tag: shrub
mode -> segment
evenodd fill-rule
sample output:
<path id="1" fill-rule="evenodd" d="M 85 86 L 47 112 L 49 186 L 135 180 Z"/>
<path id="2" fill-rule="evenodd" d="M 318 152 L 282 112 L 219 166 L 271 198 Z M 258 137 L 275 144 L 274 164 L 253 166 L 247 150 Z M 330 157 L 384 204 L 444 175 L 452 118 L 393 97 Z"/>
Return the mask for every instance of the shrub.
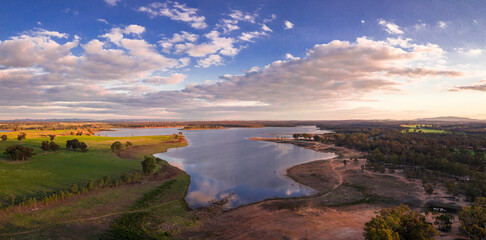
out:
<path id="1" fill-rule="evenodd" d="M 74 194 L 78 193 L 78 186 L 75 184 L 74 184 L 70 186 L 69 191 L 69 192 Z"/>
<path id="2" fill-rule="evenodd" d="M 16 160 L 17 161 L 21 160 L 22 161 L 31 159 L 31 157 L 35 154 L 33 148 L 22 146 L 24 145 L 13 145 L 7 147 L 4 153 L 5 154 L 9 155 L 12 160 Z"/>
<path id="3" fill-rule="evenodd" d="M 365 231 L 364 235 L 365 239 L 380 239 L 413 240 L 427 240 L 432 239 L 439 234 L 438 233 L 431 224 L 426 221 L 424 216 L 412 210 L 406 205 L 402 204 L 393 208 L 386 208 L 380 211 L 380 214 L 365 224 Z"/>
<path id="4" fill-rule="evenodd" d="M 152 174 L 156 167 L 156 160 L 154 156 L 145 156 L 143 161 L 141 162 L 144 174 L 147 175 L 148 175 Z"/>
<path id="5" fill-rule="evenodd" d="M 116 152 L 117 154 L 121 149 L 122 151 L 123 146 L 121 142 L 118 141 L 114 142 L 111 146 L 111 148 L 112 152 Z"/>
<path id="6" fill-rule="evenodd" d="M 60 148 L 60 146 L 54 142 L 50 142 L 49 145 L 49 149 L 52 151 L 57 152 Z"/>
<path id="7" fill-rule="evenodd" d="M 469 235 L 470 239 L 479 240 L 486 239 L 486 198 L 482 197 L 477 197 L 475 201 L 471 206 L 467 206 L 463 207 L 461 212 L 459 214 L 459 219 L 462 225 L 461 228 L 465 233 Z"/>
<path id="8" fill-rule="evenodd" d="M 66 143 L 66 149 L 71 151 L 75 151 L 80 150 L 78 151 L 86 152 L 87 150 L 87 145 L 83 142 L 81 142 L 77 139 L 71 139 L 73 140 L 68 140 Z"/>
<path id="9" fill-rule="evenodd" d="M 49 151 L 50 148 L 49 143 L 48 141 L 44 141 L 41 143 L 41 147 L 40 148 L 46 152 Z"/>

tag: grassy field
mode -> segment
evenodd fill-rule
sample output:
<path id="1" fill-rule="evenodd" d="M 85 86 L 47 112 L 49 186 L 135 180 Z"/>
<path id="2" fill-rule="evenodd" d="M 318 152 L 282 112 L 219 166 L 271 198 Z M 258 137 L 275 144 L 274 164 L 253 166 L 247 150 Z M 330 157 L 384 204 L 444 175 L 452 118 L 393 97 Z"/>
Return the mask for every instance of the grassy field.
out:
<path id="1" fill-rule="evenodd" d="M 167 148 L 183 146 L 187 143 L 175 141 L 173 136 L 118 137 L 82 136 L 69 136 L 70 131 L 24 131 L 28 136 L 21 144 L 34 148 L 36 153 L 30 161 L 16 162 L 8 159 L 8 155 L 2 154 L 7 146 L 19 144 L 16 138 L 19 132 L 0 133 L 8 136 L 8 140 L 4 142 L 0 141 L 0 202 L 8 201 L 13 197 L 19 198 L 39 195 L 45 192 L 50 192 L 67 189 L 72 184 L 85 185 L 90 179 L 95 180 L 107 175 L 113 179 L 118 179 L 121 173 L 141 170 L 141 161 L 144 155 L 159 152 L 164 152 Z M 132 159 L 121 158 L 111 152 L 110 145 L 116 141 L 124 142 L 129 141 L 133 143 Z M 85 152 L 72 152 L 65 149 L 65 141 L 76 138 L 86 143 L 89 150 Z M 41 142 L 49 140 L 48 134 L 57 135 L 54 141 L 62 147 L 57 153 L 45 153 L 40 148 Z"/>
<path id="2" fill-rule="evenodd" d="M 138 182 L 99 189 L 70 197 L 64 200 L 33 208 L 22 208 L 3 212 L 0 216 L 0 239 L 96 239 L 102 236 L 109 239 L 117 239 L 118 234 L 132 233 L 136 236 L 150 236 L 161 238 L 177 234 L 182 230 L 196 225 L 197 221 L 187 207 L 184 198 L 190 183 L 190 177 L 182 171 L 163 161 L 158 163 L 157 172 L 149 176 L 145 176 Z M 36 152 L 32 160 L 21 162 L 9 161 L 3 151 L 9 145 L 20 144 L 16 139 L 18 132 L 8 133 L 9 141 L 0 142 L 0 192 L 7 200 L 12 195 L 19 197 L 38 193 L 44 191 L 49 192 L 65 189 L 74 183 L 84 184 L 91 179 L 98 179 L 104 176 L 109 176 L 117 180 L 121 173 L 141 170 L 140 160 L 146 155 L 165 151 L 169 148 L 186 146 L 187 142 L 179 137 L 169 136 L 121 137 L 70 136 L 68 131 L 47 132 L 43 131 L 26 131 L 27 137 L 21 144 L 34 148 Z M 46 154 L 39 148 L 42 141 L 46 141 L 49 134 L 57 134 L 55 142 L 62 146 L 59 152 Z M 65 150 L 65 141 L 76 138 L 86 142 L 89 152 L 73 152 Z M 118 154 L 112 153 L 110 146 L 115 141 L 132 142 L 133 146 L 123 150 Z M 162 228 L 153 229 L 154 226 L 167 226 Z M 127 219 L 131 221 L 128 225 L 123 221 Z"/>
<path id="3" fill-rule="evenodd" d="M 449 132 L 439 129 L 432 129 L 428 127 L 432 127 L 429 125 L 402 125 L 402 127 L 408 128 L 408 130 L 408 131 L 412 133 L 421 131 L 424 133 L 445 134 Z M 402 133 L 405 133 L 407 130 L 403 130 L 402 129 Z"/>
<path id="4" fill-rule="evenodd" d="M 188 211 L 184 200 L 185 194 L 190 182 L 189 176 L 182 171 L 163 162 L 159 164 L 166 166 L 157 173 L 142 179 L 142 183 L 121 185 L 117 187 L 103 189 L 76 196 L 61 202 L 42 207 L 36 210 L 9 212 L 4 215 L 0 215 L 0 239 L 60 239 L 98 239 L 102 234 L 107 239 L 114 239 L 121 234 L 134 234 L 139 237 L 148 234 L 155 236 L 164 236 L 176 234 L 185 229 L 194 226 L 197 222 L 192 213 Z M 171 228 L 151 230 L 152 226 L 171 226 Z M 130 219 L 128 224 L 124 219 Z"/>

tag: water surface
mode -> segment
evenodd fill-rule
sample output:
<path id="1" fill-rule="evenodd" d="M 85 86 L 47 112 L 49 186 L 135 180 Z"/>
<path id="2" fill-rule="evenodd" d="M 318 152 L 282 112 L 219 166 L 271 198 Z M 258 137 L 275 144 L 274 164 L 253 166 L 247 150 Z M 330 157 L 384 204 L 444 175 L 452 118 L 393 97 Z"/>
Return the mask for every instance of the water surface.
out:
<path id="1" fill-rule="evenodd" d="M 299 184 L 285 176 L 285 169 L 302 163 L 319 159 L 326 159 L 334 157 L 334 153 L 322 153 L 288 144 L 282 144 L 250 140 L 251 137 L 263 137 L 282 136 L 289 137 L 293 133 L 324 133 L 313 126 L 301 126 L 297 127 L 241 128 L 206 130 L 181 130 L 174 128 L 117 129 L 120 131 L 107 131 L 97 134 L 103 136 L 123 136 L 166 135 L 182 132 L 190 144 L 186 147 L 169 149 L 167 153 L 160 153 L 155 155 L 184 170 L 191 176 L 191 182 L 186 199 L 191 209 L 206 205 L 209 201 L 221 198 L 231 193 L 235 194 L 231 203 L 232 207 L 259 201 L 269 198 L 280 197 L 292 197 L 313 194 L 314 190 Z"/>

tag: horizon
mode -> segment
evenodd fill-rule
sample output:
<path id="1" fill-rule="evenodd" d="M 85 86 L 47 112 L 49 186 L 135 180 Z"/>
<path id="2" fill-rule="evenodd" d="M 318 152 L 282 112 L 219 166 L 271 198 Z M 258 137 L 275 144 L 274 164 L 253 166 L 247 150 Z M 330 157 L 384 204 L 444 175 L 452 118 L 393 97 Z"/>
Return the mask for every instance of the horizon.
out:
<path id="1" fill-rule="evenodd" d="M 398 2 L 382 1 L 370 3 L 360 1 L 328 2 L 319 1 L 283 2 L 277 0 L 240 2 L 216 0 L 204 1 L 130 1 L 126 0 L 54 1 L 29 1 L 7 1 L 0 11 L 0 101 L 0 121 L 27 119 L 85 119 L 100 121 L 116 120 L 199 121 L 300 121 L 375 120 L 409 121 L 415 119 L 448 116 L 486 120 L 486 112 L 476 106 L 486 105 L 486 45 L 485 17 L 486 2 L 433 1 L 425 3 L 421 1 Z"/>

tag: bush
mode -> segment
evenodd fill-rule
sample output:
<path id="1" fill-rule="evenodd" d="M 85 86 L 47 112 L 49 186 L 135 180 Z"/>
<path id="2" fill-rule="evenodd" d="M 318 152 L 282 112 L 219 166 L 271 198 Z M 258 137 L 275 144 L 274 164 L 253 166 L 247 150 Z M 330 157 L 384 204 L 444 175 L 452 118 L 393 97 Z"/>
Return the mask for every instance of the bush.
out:
<path id="1" fill-rule="evenodd" d="M 21 160 L 22 161 L 26 160 L 30 160 L 33 155 L 35 155 L 34 150 L 33 148 L 22 146 L 24 145 L 13 145 L 7 147 L 4 153 L 5 154 L 9 155 L 12 160 L 16 160 L 17 161 Z"/>
<path id="2" fill-rule="evenodd" d="M 435 221 L 434 224 L 436 224 L 439 228 L 439 230 L 444 231 L 450 231 L 451 229 L 452 224 L 451 220 L 455 219 L 454 218 L 451 214 L 442 214 L 440 215 L 435 217 Z"/>
<path id="3" fill-rule="evenodd" d="M 462 225 L 461 228 L 471 239 L 475 240 L 479 240 L 486 239 L 486 198 L 482 197 L 477 197 L 474 203 L 470 206 L 466 206 L 462 208 L 462 210 L 459 214 L 459 219 Z"/>
<path id="4" fill-rule="evenodd" d="M 49 149 L 52 151 L 57 152 L 60 148 L 60 146 L 54 142 L 50 142 L 49 145 Z"/>
<path id="5" fill-rule="evenodd" d="M 40 148 L 46 152 L 49 151 L 50 148 L 49 143 L 48 141 L 44 141 L 41 143 L 41 147 Z"/>
<path id="6" fill-rule="evenodd" d="M 365 239 L 380 239 L 413 240 L 427 240 L 432 239 L 439 234 L 430 223 L 426 222 L 425 216 L 413 211 L 406 205 L 402 204 L 393 208 L 386 208 L 380 211 L 380 214 L 365 224 L 365 231 L 364 235 Z"/>
<path id="7" fill-rule="evenodd" d="M 69 191 L 69 192 L 74 194 L 78 193 L 78 186 L 75 184 L 74 184 L 70 186 Z"/>
<path id="8" fill-rule="evenodd" d="M 71 139 L 73 140 L 68 140 L 66 143 L 66 149 L 71 151 L 75 151 L 80 150 L 78 151 L 86 152 L 87 150 L 87 145 L 83 142 L 81 142 L 77 139 Z"/>
<path id="9" fill-rule="evenodd" d="M 116 152 L 117 154 L 121 149 L 122 151 L 123 146 L 121 142 L 118 141 L 114 142 L 111 146 L 111 148 L 112 152 Z"/>
<path id="10" fill-rule="evenodd" d="M 2 135 L 1 137 L 2 141 L 5 141 L 9 138 L 5 135 Z"/>
<path id="11" fill-rule="evenodd" d="M 147 175 L 148 175 L 152 174 L 156 167 L 156 160 L 154 156 L 145 156 L 143 161 L 141 162 L 144 174 Z"/>

